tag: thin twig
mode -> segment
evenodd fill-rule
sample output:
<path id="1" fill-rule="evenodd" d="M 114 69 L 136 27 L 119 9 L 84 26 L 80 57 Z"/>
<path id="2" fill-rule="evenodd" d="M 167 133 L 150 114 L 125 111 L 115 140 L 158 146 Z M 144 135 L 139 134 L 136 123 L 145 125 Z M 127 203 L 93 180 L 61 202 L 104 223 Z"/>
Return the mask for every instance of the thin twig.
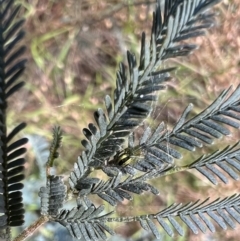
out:
<path id="1" fill-rule="evenodd" d="M 163 173 L 164 174 L 160 176 L 166 176 L 176 173 L 184 171 L 187 171 L 189 168 L 190 170 L 189 165 L 185 165 L 187 166 L 174 166 L 170 169 Z"/>
<path id="2" fill-rule="evenodd" d="M 23 241 L 25 240 L 35 232 L 38 228 L 44 224 L 49 221 L 49 216 L 45 215 L 43 216 L 42 216 L 36 221 L 31 225 L 28 227 L 13 240 L 14 241 Z"/>

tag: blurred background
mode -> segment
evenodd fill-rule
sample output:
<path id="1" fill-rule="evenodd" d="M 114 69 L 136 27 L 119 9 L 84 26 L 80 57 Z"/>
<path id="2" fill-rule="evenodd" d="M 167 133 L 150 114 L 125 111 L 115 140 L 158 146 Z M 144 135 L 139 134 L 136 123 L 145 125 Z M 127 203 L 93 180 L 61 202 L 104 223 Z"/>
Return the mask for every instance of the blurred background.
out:
<path id="1" fill-rule="evenodd" d="M 26 70 L 22 78 L 26 83 L 25 88 L 11 98 L 8 113 L 8 124 L 9 130 L 24 120 L 28 125 L 22 134 L 29 138 L 24 194 L 25 206 L 27 210 L 26 219 L 26 227 L 36 220 L 39 214 L 39 201 L 38 194 L 39 188 L 45 184 L 45 166 L 53 125 L 59 125 L 63 129 L 64 135 L 60 158 L 57 158 L 55 172 L 64 176 L 66 181 L 75 161 L 83 149 L 80 142 L 84 136 L 81 131 L 90 122 L 94 122 L 93 113 L 98 107 L 103 107 L 103 101 L 106 94 L 112 95 L 115 85 L 115 78 L 118 65 L 121 61 L 126 62 L 126 50 L 130 50 L 139 57 L 141 31 L 150 33 L 155 0 L 123 0 L 18 0 L 23 5 L 22 12 L 26 19 L 25 27 L 26 35 L 24 43 L 27 47 L 26 57 L 28 61 Z M 180 58 L 171 60 L 171 64 L 178 66 L 178 70 L 172 74 L 173 79 L 168 85 L 168 90 L 161 92 L 158 103 L 154 108 L 153 117 L 149 124 L 153 127 L 161 121 L 165 121 L 170 128 L 177 120 L 181 113 L 190 102 L 194 104 L 193 114 L 199 113 L 202 109 L 207 107 L 222 91 L 231 85 L 235 88 L 239 84 L 240 62 L 240 4 L 238 0 L 225 0 L 215 7 L 216 17 L 216 26 L 204 37 L 199 37 L 191 41 L 199 44 L 200 48 L 187 58 Z M 218 186 L 214 186 L 197 172 L 190 173 L 180 173 L 153 181 L 160 190 L 160 195 L 156 197 L 150 195 L 140 196 L 135 196 L 133 202 L 120 204 L 117 208 L 116 215 L 132 215 L 157 212 L 174 202 L 183 203 L 199 199 L 223 197 L 236 193 L 240 187 L 239 183 L 231 181 L 226 186 L 220 182 Z M 221 240 L 234 241 L 239 239 L 240 231 L 240 225 L 237 230 L 229 230 L 224 232 L 219 229 L 215 234 L 210 233 L 195 235 L 186 228 L 186 235 L 182 237 L 176 236 L 172 239 L 163 233 L 163 240 L 191 241 L 210 240 Z M 109 240 L 155 240 L 152 236 L 143 231 L 137 223 L 113 226 L 119 236 L 113 237 Z M 45 240 L 71 240 L 67 233 L 58 225 L 48 223 L 29 239 L 38 241 Z M 233 135 L 220 140 L 216 140 L 215 145 L 198 150 L 193 153 L 186 153 L 183 162 L 190 163 L 201 155 L 238 141 L 240 136 L 238 131 L 234 130 Z M 110 205 L 106 204 L 106 210 L 112 210 Z M 15 235 L 20 231 L 16 230 Z"/>

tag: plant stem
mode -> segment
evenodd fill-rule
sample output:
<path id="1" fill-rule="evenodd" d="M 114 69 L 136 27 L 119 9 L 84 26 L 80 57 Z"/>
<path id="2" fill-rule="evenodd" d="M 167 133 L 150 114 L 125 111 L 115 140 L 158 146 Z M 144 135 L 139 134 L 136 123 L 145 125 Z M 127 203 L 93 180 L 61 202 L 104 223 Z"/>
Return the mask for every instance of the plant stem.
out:
<path id="1" fill-rule="evenodd" d="M 189 166 L 187 165 L 185 166 L 174 166 L 170 169 L 165 172 L 164 173 L 162 176 L 165 176 L 173 174 L 179 172 L 185 171 L 189 169 Z"/>
<path id="2" fill-rule="evenodd" d="M 23 241 L 25 240 L 30 236 L 41 226 L 48 221 L 49 221 L 49 216 L 45 215 L 43 216 L 42 216 L 36 221 L 31 225 L 25 229 L 22 233 L 17 236 L 13 241 Z"/>

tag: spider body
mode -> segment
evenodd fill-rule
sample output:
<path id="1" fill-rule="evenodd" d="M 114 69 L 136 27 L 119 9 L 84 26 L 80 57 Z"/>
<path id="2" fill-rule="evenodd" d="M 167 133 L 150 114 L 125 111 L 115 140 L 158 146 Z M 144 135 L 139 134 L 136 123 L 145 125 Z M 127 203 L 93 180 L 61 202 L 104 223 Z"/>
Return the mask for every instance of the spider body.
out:
<path id="1" fill-rule="evenodd" d="M 138 147 L 130 148 L 129 147 L 123 150 L 116 154 L 114 158 L 111 162 L 118 165 L 123 167 L 128 165 L 130 164 L 132 165 L 136 163 L 139 159 L 143 159 L 144 157 L 144 152 L 141 147 L 137 146 Z"/>

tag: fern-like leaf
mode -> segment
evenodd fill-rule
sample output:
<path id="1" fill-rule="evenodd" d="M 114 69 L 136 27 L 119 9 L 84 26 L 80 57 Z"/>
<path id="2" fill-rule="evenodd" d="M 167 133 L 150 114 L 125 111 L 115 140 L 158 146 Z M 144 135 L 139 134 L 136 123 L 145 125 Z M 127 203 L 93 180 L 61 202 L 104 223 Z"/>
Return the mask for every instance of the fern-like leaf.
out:
<path id="1" fill-rule="evenodd" d="M 55 126 L 53 129 L 53 139 L 52 143 L 50 147 L 50 151 L 47 164 L 50 167 L 54 166 L 53 165 L 54 160 L 57 158 L 58 158 L 59 154 L 57 150 L 58 150 L 61 144 L 62 138 L 62 131 L 60 127 L 59 126 Z"/>
<path id="2" fill-rule="evenodd" d="M 229 197 L 222 199 L 219 198 L 214 201 L 209 203 L 209 198 L 201 202 L 199 200 L 193 203 L 191 202 L 184 205 L 180 204 L 173 204 L 158 213 L 154 214 L 144 215 L 132 217 L 111 218 L 107 218 L 106 222 L 127 222 L 138 221 L 142 227 L 144 229 L 153 233 L 156 238 L 160 238 L 160 234 L 156 224 L 157 222 L 163 229 L 170 237 L 174 237 L 174 228 L 180 236 L 184 236 L 184 230 L 182 222 L 187 225 L 187 227 L 194 233 L 198 235 L 199 231 L 205 233 L 208 228 L 211 232 L 215 232 L 215 227 L 213 221 L 221 228 L 225 230 L 229 225 L 231 228 L 235 228 L 236 222 L 240 224 L 240 194 L 236 194 Z"/>
<path id="3" fill-rule="evenodd" d="M 59 155 L 58 150 L 61 144 L 62 138 L 62 131 L 60 127 L 56 125 L 53 129 L 53 139 L 50 148 L 49 155 L 46 167 L 47 180 L 46 187 L 41 187 L 40 190 L 39 195 L 41 198 L 41 214 L 44 215 L 56 216 L 59 213 L 60 207 L 61 209 L 66 198 L 67 188 L 65 184 L 64 186 L 63 177 L 59 176 L 54 176 L 50 174 L 50 169 L 53 165 L 54 161 Z"/>
<path id="4" fill-rule="evenodd" d="M 141 51 L 140 62 L 138 67 L 136 57 L 131 53 L 127 51 L 129 74 L 127 77 L 126 68 L 122 63 L 117 73 L 116 86 L 113 100 L 107 95 L 105 101 L 107 116 L 102 109 L 98 109 L 94 115 L 97 125 L 90 124 L 88 129 L 87 127 L 82 131 L 87 138 L 81 142 L 86 149 L 84 160 L 88 163 L 86 166 L 90 165 L 96 167 L 102 166 L 111 157 L 119 151 L 124 141 L 124 137 L 128 136 L 151 112 L 153 102 L 157 101 L 157 96 L 156 92 L 165 88 L 165 81 L 169 80 L 169 72 L 175 68 L 161 69 L 161 65 L 163 61 L 169 58 L 186 55 L 192 52 L 198 46 L 190 44 L 182 44 L 182 40 L 184 40 L 204 34 L 203 30 L 212 26 L 213 22 L 212 15 L 204 11 L 219 1 L 211 1 L 211 5 L 208 1 L 195 0 L 185 1 L 180 0 L 175 2 L 166 0 L 164 11 L 160 6 L 160 1 L 158 1 L 155 13 L 153 15 L 153 21 L 150 45 L 147 43 L 145 34 L 143 32 Z M 87 176 L 90 172 L 89 168 L 86 168 L 80 179 Z M 76 183 L 70 178 L 69 182 L 72 189 L 75 189 Z M 72 176 L 77 176 L 76 171 L 81 174 L 81 170 L 74 169 Z M 171 139 L 172 143 L 180 145 L 180 141 Z M 184 146 L 191 148 L 191 145 Z"/>
<path id="5" fill-rule="evenodd" d="M 39 195 L 41 198 L 41 214 L 44 215 L 48 215 L 55 216 L 59 213 L 59 209 L 63 207 L 63 202 L 65 201 L 67 188 L 64 184 L 63 182 L 63 178 L 60 176 L 51 176 L 48 178 L 48 182 L 47 187 L 42 187 L 40 190 Z"/>
<path id="6" fill-rule="evenodd" d="M 174 166 L 174 158 L 181 159 L 182 157 L 181 153 L 176 148 L 177 146 L 189 151 L 193 151 L 197 148 L 201 148 L 205 144 L 212 144 L 214 138 L 220 138 L 224 135 L 229 135 L 231 134 L 230 130 L 225 126 L 227 125 L 236 128 L 240 128 L 240 122 L 239 124 L 240 117 L 239 113 L 240 85 L 230 94 L 231 87 L 221 93 L 217 99 L 208 107 L 200 113 L 188 121 L 187 117 L 193 106 L 191 103 L 184 111 L 173 129 L 170 131 L 165 128 L 164 123 L 161 123 L 154 132 L 151 132 L 150 128 L 147 128 L 143 134 L 142 139 L 144 140 L 140 140 L 139 145 L 136 145 L 132 148 L 141 150 L 141 157 L 137 163 L 132 166 L 140 171 L 147 172 L 156 168 L 160 169 L 164 169 L 166 165 L 170 165 Z M 225 182 L 228 180 L 212 165 L 205 164 L 204 168 L 198 166 L 194 167 L 204 175 L 209 177 L 213 183 L 217 183 L 216 179 L 210 174 L 209 169 L 212 172 Z M 227 165 L 222 161 L 218 166 L 230 175 L 232 178 L 237 179 L 238 175 Z M 234 162 L 235 166 L 237 165 L 235 160 Z"/>
<path id="7" fill-rule="evenodd" d="M 71 210 L 62 210 L 60 214 L 55 218 L 55 221 L 58 222 L 67 228 L 72 237 L 79 239 L 82 237 L 86 240 L 107 240 L 106 232 L 112 235 L 116 234 L 105 224 L 106 220 L 106 217 L 112 214 L 112 212 L 105 214 L 100 215 L 104 210 L 104 206 L 99 206 L 97 209 L 93 204 L 89 207 L 85 208 L 84 206 L 80 206 Z"/>
<path id="8" fill-rule="evenodd" d="M 120 202 L 121 202 L 125 199 L 132 200 L 132 197 L 130 193 L 141 194 L 146 191 L 150 192 L 155 195 L 158 195 L 159 193 L 158 189 L 157 189 L 145 181 L 149 179 L 149 178 L 138 177 L 134 178 L 130 176 L 126 178 L 122 182 L 122 172 L 117 169 L 117 174 L 106 181 L 103 181 L 97 178 L 88 178 L 76 185 L 78 192 L 78 196 L 81 198 L 89 194 L 96 194 L 105 201 L 109 203 L 110 205 L 115 206 Z M 106 167 L 105 172 L 108 173 L 112 171 L 108 170 L 107 172 Z M 107 168 L 112 170 L 112 167 Z"/>
<path id="9" fill-rule="evenodd" d="M 235 180 L 239 180 L 240 164 L 240 149 L 235 148 L 240 144 L 238 143 L 233 146 L 228 146 L 222 150 L 219 150 L 213 153 L 206 156 L 202 156 L 190 165 L 189 164 L 189 169 L 195 169 L 197 170 L 210 180 L 215 186 L 218 182 L 218 181 L 215 177 L 217 175 L 218 179 L 225 183 L 228 183 L 228 177 L 230 177 Z M 225 174 L 229 174 L 227 176 L 223 175 Z"/>
<path id="10" fill-rule="evenodd" d="M 16 47 L 23 37 L 24 34 L 21 28 L 25 20 L 14 20 L 19 10 L 20 6 L 15 4 L 15 0 L 0 1 L 0 24 L 1 28 L 0 35 L 0 42 L 1 56 L 0 67 L 1 71 L 0 76 L 0 86 L 1 90 L 0 105 L 1 112 L 0 115 L 0 127 L 1 139 L 0 150 L 1 148 L 0 165 L 1 172 L 0 181 L 0 187 L 1 191 L 0 198 L 0 207 L 2 215 L 1 218 L 0 226 L 2 230 L 1 234 L 5 239 L 10 240 L 10 227 L 22 225 L 24 221 L 24 210 L 22 202 L 22 193 L 20 190 L 24 187 L 21 182 L 24 178 L 23 173 L 25 160 L 21 156 L 26 152 L 26 148 L 22 147 L 27 141 L 26 137 L 12 143 L 10 143 L 19 131 L 23 129 L 26 125 L 24 122 L 16 127 L 7 135 L 6 119 L 7 99 L 24 85 L 24 82 L 19 82 L 18 79 L 22 72 L 23 72 L 26 60 L 21 58 L 25 48 L 24 46 Z"/>

